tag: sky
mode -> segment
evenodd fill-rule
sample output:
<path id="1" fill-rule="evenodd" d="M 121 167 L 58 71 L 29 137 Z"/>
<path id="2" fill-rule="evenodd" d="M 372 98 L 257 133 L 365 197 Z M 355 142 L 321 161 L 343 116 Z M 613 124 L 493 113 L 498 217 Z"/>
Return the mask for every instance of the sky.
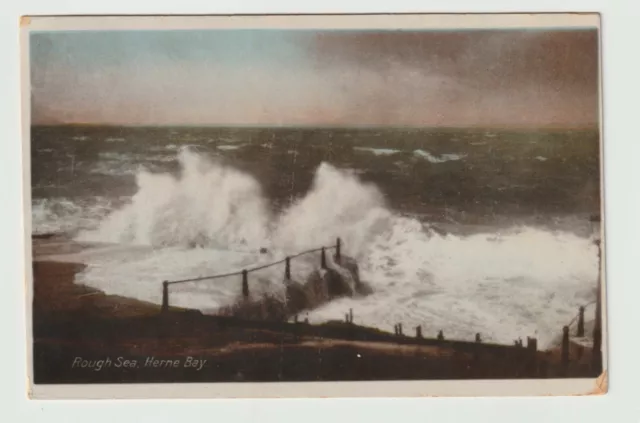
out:
<path id="1" fill-rule="evenodd" d="M 35 124 L 83 123 L 125 125 L 300 126 L 392 126 L 577 127 L 596 126 L 599 118 L 598 81 L 598 35 L 596 29 L 435 31 L 345 30 L 217 30 L 64 31 L 31 33 L 30 44 L 32 120 Z"/>

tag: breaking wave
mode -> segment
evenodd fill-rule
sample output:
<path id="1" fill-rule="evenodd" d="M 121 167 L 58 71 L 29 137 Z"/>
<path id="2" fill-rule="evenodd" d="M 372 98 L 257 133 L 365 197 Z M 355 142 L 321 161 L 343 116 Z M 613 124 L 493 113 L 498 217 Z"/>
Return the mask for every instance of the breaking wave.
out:
<path id="1" fill-rule="evenodd" d="M 360 147 L 354 147 L 354 150 L 358 151 L 362 151 L 372 153 L 377 156 L 384 156 L 396 154 L 401 152 L 403 150 L 394 149 L 382 148 Z"/>
<path id="2" fill-rule="evenodd" d="M 49 198 L 36 199 L 32 200 L 31 215 L 32 233 L 36 234 L 57 233 L 72 233 L 80 229 L 93 228 L 113 210 L 113 201 L 103 197 L 96 197 L 85 200 L 73 199 L 61 197 Z"/>
<path id="3" fill-rule="evenodd" d="M 398 216 L 386 207 L 384 194 L 375 185 L 362 183 L 352 171 L 338 169 L 325 163 L 318 167 L 310 190 L 285 210 L 273 214 L 257 180 L 248 174 L 184 149 L 178 157 L 181 168 L 179 175 L 139 172 L 136 177 L 138 190 L 129 203 L 104 219 L 96 230 L 85 231 L 78 237 L 83 240 L 154 247 L 152 252 L 137 256 L 126 254 L 90 265 L 83 276 L 84 282 L 115 293 L 159 301 L 158 281 L 234 270 L 322 245 L 332 245 L 337 237 L 342 237 L 345 253 L 358 259 L 362 278 L 373 287 L 374 294 L 363 298 L 347 298 L 335 301 L 309 313 L 311 321 L 340 318 L 351 307 L 357 323 L 389 329 L 401 321 L 406 327 L 421 325 L 426 334 L 442 329 L 449 338 L 470 339 L 479 331 L 486 340 L 511 343 L 516 337 L 537 336 L 542 345 L 548 343 L 575 314 L 578 306 L 593 298 L 597 272 L 597 251 L 590 239 L 565 232 L 555 232 L 529 227 L 514 227 L 507 230 L 463 236 L 435 233 L 429 225 L 412 218 Z M 238 292 L 235 279 L 228 287 L 193 285 L 184 287 L 176 299 L 181 305 L 205 309 L 224 303 L 216 299 Z M 263 247 L 270 252 L 266 258 L 258 252 Z"/>
<path id="4" fill-rule="evenodd" d="M 433 155 L 427 151 L 419 149 L 414 150 L 414 156 L 425 159 L 431 163 L 443 163 L 449 161 L 455 161 L 463 159 L 466 155 L 452 154 L 443 154 L 439 156 Z"/>

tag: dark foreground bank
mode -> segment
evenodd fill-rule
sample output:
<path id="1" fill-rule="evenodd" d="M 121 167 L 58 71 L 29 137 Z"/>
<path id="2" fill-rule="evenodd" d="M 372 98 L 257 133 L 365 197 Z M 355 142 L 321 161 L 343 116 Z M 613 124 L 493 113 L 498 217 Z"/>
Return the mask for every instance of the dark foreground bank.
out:
<path id="1" fill-rule="evenodd" d="M 420 338 L 391 334 L 345 322 L 335 322 L 319 325 L 266 321 L 247 321 L 229 317 L 209 316 L 191 310 L 171 309 L 169 313 L 161 314 L 158 305 L 116 296 L 106 295 L 100 291 L 73 283 L 75 275 L 83 266 L 69 263 L 34 262 L 33 341 L 34 380 L 35 384 L 190 382 L 401 380 L 489 379 L 577 377 L 598 377 L 591 368 L 589 351 L 572 346 L 570 366 L 562 366 L 558 351 L 538 351 L 521 347 Z"/>

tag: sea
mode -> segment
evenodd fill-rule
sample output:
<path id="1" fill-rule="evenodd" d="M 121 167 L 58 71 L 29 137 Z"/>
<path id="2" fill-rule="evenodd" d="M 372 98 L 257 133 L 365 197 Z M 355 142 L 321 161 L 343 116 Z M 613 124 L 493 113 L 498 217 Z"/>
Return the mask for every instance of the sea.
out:
<path id="1" fill-rule="evenodd" d="M 87 265 L 75 281 L 118 295 L 161 303 L 161 282 L 232 272 L 278 260 L 308 249 L 334 245 L 339 236 L 344 253 L 358 261 L 361 279 L 372 288 L 369 295 L 340 298 L 301 316 L 313 323 L 342 319 L 351 308 L 356 323 L 390 331 L 396 323 L 402 323 L 406 334 L 421 325 L 424 336 L 434 336 L 440 330 L 450 339 L 473 340 L 478 332 L 487 341 L 512 344 L 515 339 L 534 336 L 542 347 L 551 345 L 582 305 L 595 300 L 599 266 L 598 249 L 593 240 L 599 237 L 600 189 L 600 143 L 597 129 L 378 128 L 130 127 L 68 125 L 31 127 L 31 229 L 33 234 L 57 234 L 57 238 L 83 246 L 78 252 L 49 257 L 54 260 L 80 261 Z M 237 276 L 171 286 L 171 304 L 213 312 L 238 300 L 242 288 Z M 284 295 L 283 269 L 276 266 L 250 275 L 251 295 Z M 321 263 L 317 254 L 291 261 L 294 278 L 300 281 Z"/>

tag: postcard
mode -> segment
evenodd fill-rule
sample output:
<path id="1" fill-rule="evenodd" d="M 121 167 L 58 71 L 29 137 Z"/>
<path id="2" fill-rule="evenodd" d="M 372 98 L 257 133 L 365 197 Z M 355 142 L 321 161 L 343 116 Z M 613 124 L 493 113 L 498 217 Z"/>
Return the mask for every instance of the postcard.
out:
<path id="1" fill-rule="evenodd" d="M 605 251 L 602 185 L 600 18 L 598 14 L 498 14 L 454 15 L 407 14 L 403 15 L 119 16 L 34 16 L 22 18 L 25 240 L 29 360 L 28 375 L 32 398 L 134 398 L 427 396 L 603 394 L 607 391 Z"/>

